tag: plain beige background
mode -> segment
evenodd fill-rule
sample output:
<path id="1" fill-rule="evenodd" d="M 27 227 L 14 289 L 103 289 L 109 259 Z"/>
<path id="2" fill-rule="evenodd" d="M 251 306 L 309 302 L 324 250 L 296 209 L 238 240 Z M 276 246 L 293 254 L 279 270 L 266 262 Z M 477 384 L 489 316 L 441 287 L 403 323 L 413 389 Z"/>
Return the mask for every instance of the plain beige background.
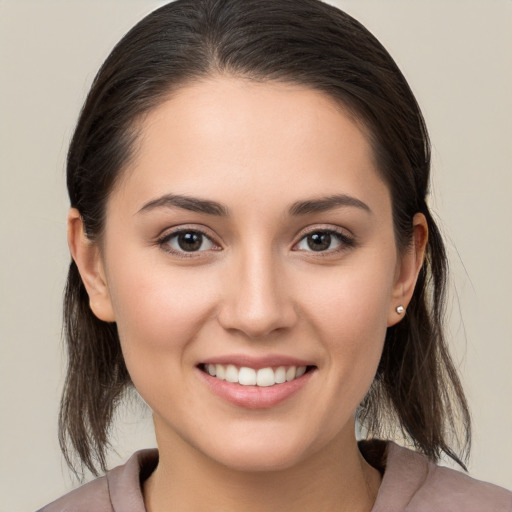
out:
<path id="1" fill-rule="evenodd" d="M 64 181 L 65 153 L 78 113 L 97 68 L 120 37 L 146 13 L 165 2 L 153 0 L 67 1 L 43 0 L 0 0 L 0 343 L 0 512 L 34 510 L 73 486 L 58 449 L 56 420 L 63 375 L 64 358 L 60 336 L 61 296 L 69 258 L 65 238 L 65 217 L 68 204 Z M 364 23 L 390 51 L 406 75 L 424 111 L 433 141 L 434 181 L 432 204 L 447 238 L 455 286 L 452 290 L 450 332 L 453 349 L 462 373 L 474 419 L 474 446 L 469 468 L 473 475 L 512 488 L 512 399 L 512 268 L 512 167 L 512 0 L 454 1 L 418 0 L 341 0 L 335 3 Z M 136 407 L 126 413 L 115 434 L 112 464 L 116 464 L 136 449 L 154 444 L 149 414 Z"/>

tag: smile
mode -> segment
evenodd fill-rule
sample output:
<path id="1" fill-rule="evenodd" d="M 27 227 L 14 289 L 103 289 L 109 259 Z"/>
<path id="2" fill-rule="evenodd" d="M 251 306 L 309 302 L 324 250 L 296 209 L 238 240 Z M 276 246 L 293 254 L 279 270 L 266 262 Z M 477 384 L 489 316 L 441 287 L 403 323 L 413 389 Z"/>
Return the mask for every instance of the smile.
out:
<path id="1" fill-rule="evenodd" d="M 202 367 L 203 371 L 207 372 L 210 376 L 215 377 L 220 380 L 224 380 L 231 383 L 237 383 L 243 386 L 251 386 L 268 387 L 281 384 L 292 381 L 299 378 L 307 372 L 308 366 L 280 366 L 275 368 L 269 367 L 257 369 L 243 366 L 239 368 L 232 364 L 222 365 L 224 364 L 204 364 Z"/>

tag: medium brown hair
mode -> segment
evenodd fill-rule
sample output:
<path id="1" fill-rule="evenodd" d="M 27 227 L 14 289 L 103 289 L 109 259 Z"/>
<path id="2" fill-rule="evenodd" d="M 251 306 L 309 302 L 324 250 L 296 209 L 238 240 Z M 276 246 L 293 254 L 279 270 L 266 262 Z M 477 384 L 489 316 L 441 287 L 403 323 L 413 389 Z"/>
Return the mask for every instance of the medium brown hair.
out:
<path id="1" fill-rule="evenodd" d="M 425 261 L 405 318 L 387 331 L 382 357 L 373 384 L 356 414 L 368 436 L 400 436 L 436 462 L 444 452 L 462 466 L 470 445 L 470 418 L 462 387 L 447 349 L 442 327 L 447 275 L 447 262 L 442 239 L 426 203 L 430 171 L 430 143 L 421 111 L 402 73 L 382 45 L 358 22 L 340 10 L 316 0 L 178 0 L 154 11 L 131 29 L 115 47 L 96 76 L 81 113 L 68 153 L 67 182 L 71 205 L 79 210 L 88 238 L 100 242 L 105 220 L 105 204 L 117 180 L 136 150 L 138 121 L 182 86 L 211 75 L 226 74 L 261 81 L 276 81 L 305 85 L 336 100 L 367 129 L 378 168 L 391 193 L 396 244 L 403 252 L 411 246 L 413 216 L 420 211 L 427 219 L 429 235 Z M 94 474 L 105 471 L 109 432 L 115 408 L 132 383 L 125 365 L 115 323 L 106 323 L 96 318 L 89 307 L 88 297 L 75 262 L 71 262 L 64 302 L 65 333 L 69 357 L 59 420 L 59 438 L 67 463 L 76 470 L 73 453 Z M 452 440 L 458 441 L 458 448 L 452 448 Z"/>

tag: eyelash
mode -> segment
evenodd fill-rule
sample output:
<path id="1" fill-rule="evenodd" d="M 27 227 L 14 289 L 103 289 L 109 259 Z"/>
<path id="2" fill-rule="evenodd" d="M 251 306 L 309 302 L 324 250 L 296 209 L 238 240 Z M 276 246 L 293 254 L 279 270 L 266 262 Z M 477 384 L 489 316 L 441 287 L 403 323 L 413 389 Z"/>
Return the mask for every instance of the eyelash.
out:
<path id="1" fill-rule="evenodd" d="M 343 231 L 330 228 L 320 229 L 322 228 L 317 228 L 302 234 L 299 240 L 295 246 L 300 243 L 308 237 L 318 233 L 325 234 L 332 236 L 339 242 L 339 246 L 333 249 L 329 249 L 324 251 L 316 251 L 312 250 L 303 252 L 311 253 L 315 257 L 327 257 L 341 253 L 355 246 L 356 242 L 354 238 L 349 236 Z"/>
<path id="2" fill-rule="evenodd" d="M 210 241 L 214 246 L 219 247 L 213 241 L 210 236 L 202 230 L 197 228 L 182 228 L 166 234 L 157 240 L 157 244 L 166 252 L 167 252 L 178 257 L 185 258 L 197 257 L 197 253 L 205 252 L 203 251 L 179 251 L 172 248 L 168 245 L 173 238 L 177 237 L 181 234 L 190 233 L 198 234 Z"/>
<path id="3" fill-rule="evenodd" d="M 312 253 L 317 257 L 325 257 L 337 254 L 355 246 L 355 240 L 343 232 L 330 228 L 328 229 L 316 229 L 302 234 L 298 242 L 293 246 L 297 245 L 309 236 L 319 233 L 334 236 L 340 244 L 337 248 L 324 251 L 303 251 Z M 171 240 L 181 234 L 190 233 L 198 234 L 207 239 L 213 246 L 218 247 L 208 234 L 202 230 L 197 228 L 183 228 L 166 234 L 157 240 L 157 244 L 162 250 L 178 257 L 185 258 L 197 257 L 197 253 L 205 252 L 207 251 L 180 251 L 173 249 L 168 245 Z M 218 249 L 212 249 L 217 251 Z"/>

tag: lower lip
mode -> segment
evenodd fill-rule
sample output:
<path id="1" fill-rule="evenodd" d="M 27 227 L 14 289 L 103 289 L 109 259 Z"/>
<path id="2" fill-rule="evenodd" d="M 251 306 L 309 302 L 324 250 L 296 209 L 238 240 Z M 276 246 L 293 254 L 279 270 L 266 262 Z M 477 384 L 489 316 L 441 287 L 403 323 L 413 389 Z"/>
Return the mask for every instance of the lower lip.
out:
<path id="1" fill-rule="evenodd" d="M 315 370 L 310 370 L 300 377 L 291 381 L 266 387 L 254 386 L 246 386 L 225 381 L 212 376 L 202 370 L 197 369 L 201 377 L 211 390 L 217 395 L 229 402 L 239 407 L 250 409 L 259 409 L 270 408 L 286 400 L 294 395 L 302 389 L 310 379 Z"/>

